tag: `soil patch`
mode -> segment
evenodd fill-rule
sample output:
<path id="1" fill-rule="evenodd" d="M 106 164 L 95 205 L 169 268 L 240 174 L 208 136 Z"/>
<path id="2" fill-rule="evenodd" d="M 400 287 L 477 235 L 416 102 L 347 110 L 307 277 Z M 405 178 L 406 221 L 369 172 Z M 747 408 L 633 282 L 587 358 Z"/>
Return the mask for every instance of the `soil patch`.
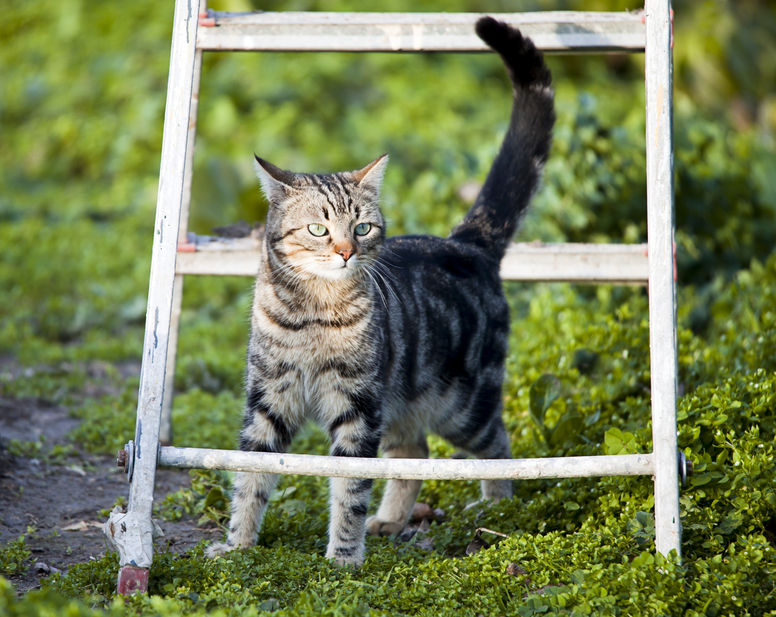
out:
<path id="1" fill-rule="evenodd" d="M 103 555 L 109 550 L 101 528 L 105 518 L 99 511 L 111 509 L 118 498 L 128 496 L 129 486 L 121 469 L 117 468 L 114 457 L 90 455 L 80 450 L 78 444 L 68 440 L 67 435 L 80 421 L 72 417 L 66 407 L 36 398 L 12 398 L 0 396 L 0 544 L 5 544 L 34 528 L 25 541 L 32 553 L 25 573 L 8 577 L 20 594 L 40 585 L 40 579 L 58 570 L 65 571 L 73 564 L 87 561 Z M 165 536 L 156 541 L 159 548 L 168 547 L 176 553 L 183 553 L 203 539 L 212 539 L 220 533 L 219 529 L 197 527 L 195 520 L 185 519 L 175 522 L 159 521 Z M 155 498 L 159 500 L 169 493 L 190 485 L 189 473 L 184 470 L 159 469 L 156 478 Z M 39 442 L 41 435 L 45 438 L 40 452 L 13 455 L 9 447 L 11 440 L 22 442 Z M 46 454 L 56 445 L 75 447 L 76 455 L 67 457 L 65 462 L 52 462 Z"/>

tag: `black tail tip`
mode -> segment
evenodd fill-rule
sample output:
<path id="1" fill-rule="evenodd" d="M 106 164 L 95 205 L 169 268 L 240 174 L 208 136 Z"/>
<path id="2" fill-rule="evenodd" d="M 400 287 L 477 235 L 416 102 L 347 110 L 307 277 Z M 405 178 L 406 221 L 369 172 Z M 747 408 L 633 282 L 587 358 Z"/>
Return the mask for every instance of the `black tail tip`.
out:
<path id="1" fill-rule="evenodd" d="M 520 30 L 490 16 L 485 16 L 478 19 L 475 25 L 475 32 L 486 44 L 501 55 L 510 71 L 514 80 L 521 86 L 527 87 L 536 83 L 548 87 L 551 83 L 551 74 L 544 61 L 542 53 L 538 50 L 532 40 L 522 34 Z"/>
<path id="2" fill-rule="evenodd" d="M 476 34 L 488 45 L 498 51 L 515 33 L 520 40 L 523 38 L 521 33 L 504 22 L 497 20 L 490 16 L 483 16 L 476 21 L 475 28 Z"/>

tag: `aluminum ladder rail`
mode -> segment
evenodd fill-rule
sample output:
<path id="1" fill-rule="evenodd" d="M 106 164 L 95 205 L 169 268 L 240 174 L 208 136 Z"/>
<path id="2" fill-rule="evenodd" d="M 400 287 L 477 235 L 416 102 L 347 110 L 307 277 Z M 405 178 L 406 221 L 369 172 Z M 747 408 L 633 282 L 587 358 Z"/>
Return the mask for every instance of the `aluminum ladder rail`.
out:
<path id="1" fill-rule="evenodd" d="M 205 0 L 200 0 L 199 15 L 193 11 L 191 0 L 176 0 L 145 332 L 135 437 L 119 455 L 131 486 L 126 514 L 116 508 L 105 525 L 105 532 L 120 554 L 118 593 L 147 592 L 148 572 L 152 562 L 154 525 L 151 519 L 156 465 L 316 475 L 421 479 L 553 478 L 649 474 L 654 477 L 656 546 L 658 553 L 681 552 L 678 482 L 679 457 L 676 433 L 677 366 L 672 133 L 672 24 L 670 0 L 647 0 L 641 13 L 552 12 L 496 14 L 499 18 L 517 26 L 546 52 L 645 52 L 648 244 L 632 245 L 567 244 L 512 244 L 502 265 L 503 279 L 648 284 L 649 308 L 653 451 L 646 454 L 503 460 L 365 459 L 304 455 L 257 453 L 160 446 L 170 438 L 170 407 L 184 274 L 255 274 L 261 243 L 251 239 L 229 240 L 198 237 L 187 233 L 198 95 L 202 53 L 207 50 L 395 51 L 484 51 L 488 48 L 472 33 L 478 14 L 318 13 L 259 13 L 241 14 L 205 12 Z"/>

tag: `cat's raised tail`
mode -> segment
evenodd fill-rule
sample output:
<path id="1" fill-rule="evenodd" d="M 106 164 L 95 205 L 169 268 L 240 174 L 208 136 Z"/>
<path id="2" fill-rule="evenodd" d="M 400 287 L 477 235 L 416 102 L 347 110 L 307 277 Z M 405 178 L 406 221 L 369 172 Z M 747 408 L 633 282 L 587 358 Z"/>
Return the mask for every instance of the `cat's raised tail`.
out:
<path id="1" fill-rule="evenodd" d="M 530 39 L 522 35 L 519 30 L 490 17 L 483 17 L 476 22 L 476 31 L 479 37 L 501 56 L 506 66 L 513 85 L 513 104 L 509 128 L 484 184 L 474 204 L 460 224 L 453 229 L 450 237 L 457 240 L 477 244 L 487 249 L 498 259 L 502 257 L 523 213 L 538 185 L 542 170 L 550 149 L 552 129 L 555 119 L 551 74 L 541 54 Z"/>

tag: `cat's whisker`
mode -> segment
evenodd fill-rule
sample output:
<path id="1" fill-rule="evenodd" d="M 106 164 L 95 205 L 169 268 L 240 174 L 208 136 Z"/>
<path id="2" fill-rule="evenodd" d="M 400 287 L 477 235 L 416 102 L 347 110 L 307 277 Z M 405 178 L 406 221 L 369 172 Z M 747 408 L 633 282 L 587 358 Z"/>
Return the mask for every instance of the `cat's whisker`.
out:
<path id="1" fill-rule="evenodd" d="M 385 288 L 396 303 L 401 305 L 401 300 L 391 285 L 390 282 L 397 283 L 392 278 L 390 274 L 383 270 L 384 266 L 379 262 L 373 263 L 374 269 L 369 272 L 371 276 L 378 277 L 383 283 Z M 378 291 L 383 295 L 378 286 Z M 383 296 L 384 303 L 387 305 Z"/>
<path id="2" fill-rule="evenodd" d="M 373 287 L 379 295 L 386 310 L 388 306 L 385 296 L 380 288 L 379 284 L 375 278 L 374 274 L 369 270 L 371 269 L 364 267 L 364 272 L 370 279 L 372 281 Z"/>

